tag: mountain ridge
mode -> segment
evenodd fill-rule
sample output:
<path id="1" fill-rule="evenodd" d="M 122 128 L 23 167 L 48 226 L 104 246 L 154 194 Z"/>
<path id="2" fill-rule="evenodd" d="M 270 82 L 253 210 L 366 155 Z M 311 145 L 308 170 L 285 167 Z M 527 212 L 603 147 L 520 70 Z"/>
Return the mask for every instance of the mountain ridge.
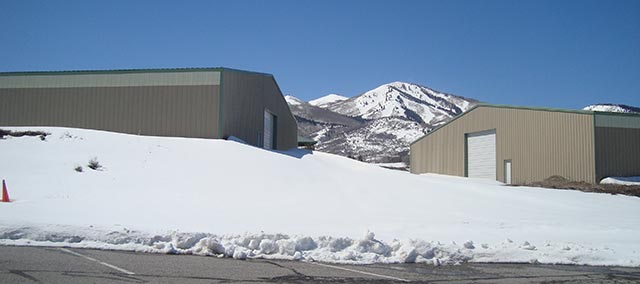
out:
<path id="1" fill-rule="evenodd" d="M 324 107 L 328 105 L 336 102 L 343 101 L 349 99 L 349 98 L 336 94 L 330 94 L 310 101 L 308 103 L 312 105 L 320 107 Z"/>
<path id="2" fill-rule="evenodd" d="M 598 111 L 610 112 L 627 113 L 640 113 L 640 108 L 623 104 L 601 103 L 599 104 L 595 104 L 589 105 L 583 108 L 583 110 Z"/>
<path id="3" fill-rule="evenodd" d="M 440 124 L 469 109 L 478 102 L 475 100 L 436 91 L 427 87 L 416 84 L 397 81 L 381 85 L 351 98 L 331 94 L 314 100 L 315 105 L 310 103 L 288 95 L 287 101 L 298 123 L 300 134 L 318 141 L 316 149 L 322 151 L 350 157 L 369 162 L 379 163 L 408 161 L 409 144 Z"/>
<path id="4" fill-rule="evenodd" d="M 396 81 L 390 83 L 384 84 L 350 99 L 336 103 L 329 104 L 327 108 L 335 112 L 350 116 L 357 116 L 367 119 L 371 119 L 396 116 L 409 118 L 418 122 L 428 124 L 437 124 L 438 122 L 459 114 L 468 109 L 470 104 L 477 101 L 437 91 L 417 84 Z"/>

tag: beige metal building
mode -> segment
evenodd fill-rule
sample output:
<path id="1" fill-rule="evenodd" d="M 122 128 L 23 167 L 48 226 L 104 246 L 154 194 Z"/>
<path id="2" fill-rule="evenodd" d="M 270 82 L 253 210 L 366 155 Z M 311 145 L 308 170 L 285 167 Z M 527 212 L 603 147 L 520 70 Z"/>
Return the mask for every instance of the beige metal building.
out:
<path id="1" fill-rule="evenodd" d="M 611 176 L 640 176 L 640 115 L 603 112 L 579 111 L 480 104 L 414 142 L 410 145 L 410 169 L 412 173 L 434 173 L 450 175 L 493 179 L 510 184 L 525 184 L 543 180 L 554 175 L 562 176 L 570 180 L 597 183 L 603 178 Z"/>
<path id="2" fill-rule="evenodd" d="M 273 76 L 268 74 L 221 68 L 187 68 L 179 69 L 114 70 L 96 71 L 28 72 L 0 73 L 0 126 L 56 126 L 95 129 L 142 135 L 188 137 L 220 139 L 235 136 L 255 146 L 277 149 L 289 149 L 297 146 L 297 124 Z"/>

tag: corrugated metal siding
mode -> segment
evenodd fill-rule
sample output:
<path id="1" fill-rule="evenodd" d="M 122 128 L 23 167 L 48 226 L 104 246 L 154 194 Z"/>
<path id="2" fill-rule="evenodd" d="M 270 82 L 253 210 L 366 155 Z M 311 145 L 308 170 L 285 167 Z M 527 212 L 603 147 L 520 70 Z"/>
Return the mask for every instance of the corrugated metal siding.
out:
<path id="1" fill-rule="evenodd" d="M 163 86 L 75 88 L 22 88 L 16 89 L 0 88 L 0 126 L 59 126 L 95 129 L 143 135 L 217 138 L 218 114 L 218 99 L 219 85 L 205 85 L 203 86 Z"/>
<path id="2" fill-rule="evenodd" d="M 497 171 L 498 180 L 504 181 L 504 160 L 512 160 L 512 180 L 516 185 L 541 180 L 553 175 L 560 175 L 572 180 L 595 182 L 594 157 L 593 116 L 588 114 L 522 109 L 515 109 L 479 106 L 468 113 L 421 139 L 411 145 L 411 173 L 435 173 L 460 176 L 464 176 L 465 158 L 464 135 L 468 133 L 496 129 Z"/>
<path id="3" fill-rule="evenodd" d="M 80 73 L 76 74 L 69 74 L 65 73 L 45 75 L 40 74 L 36 75 L 29 75 L 25 74 L 15 75 L 6 75 L 0 76 L 0 88 L 64 88 L 87 87 L 115 87 L 138 86 L 188 86 L 211 85 L 219 85 L 220 81 L 220 72 L 216 71 L 198 71 L 196 72 L 144 72 L 136 73 L 132 72 L 121 74 L 84 74 Z"/>
<path id="4" fill-rule="evenodd" d="M 640 129 L 640 114 L 636 115 L 626 114 L 617 114 L 613 113 L 609 114 L 605 113 L 595 113 L 595 127 L 604 127 L 625 128 Z"/>
<path id="5" fill-rule="evenodd" d="M 640 176 L 640 129 L 636 128 L 625 128 L 595 127 L 596 158 L 596 168 L 598 181 L 606 177 L 613 176 Z"/>
<path id="6" fill-rule="evenodd" d="M 224 69 L 222 77 L 222 131 L 224 137 L 231 135 L 238 137 L 251 144 L 257 146 L 262 146 L 264 120 L 264 112 L 265 108 L 276 116 L 276 148 L 282 150 L 297 147 L 297 124 L 280 90 L 272 76 Z"/>

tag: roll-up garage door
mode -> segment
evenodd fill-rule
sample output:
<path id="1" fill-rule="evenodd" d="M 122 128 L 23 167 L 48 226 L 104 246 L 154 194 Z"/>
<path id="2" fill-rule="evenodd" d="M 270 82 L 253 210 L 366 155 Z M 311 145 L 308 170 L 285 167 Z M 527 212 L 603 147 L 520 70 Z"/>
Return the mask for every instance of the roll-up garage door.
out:
<path id="1" fill-rule="evenodd" d="M 493 130 L 478 132 L 466 134 L 467 156 L 467 176 L 474 178 L 485 178 L 495 180 L 496 178 L 496 131 Z"/>

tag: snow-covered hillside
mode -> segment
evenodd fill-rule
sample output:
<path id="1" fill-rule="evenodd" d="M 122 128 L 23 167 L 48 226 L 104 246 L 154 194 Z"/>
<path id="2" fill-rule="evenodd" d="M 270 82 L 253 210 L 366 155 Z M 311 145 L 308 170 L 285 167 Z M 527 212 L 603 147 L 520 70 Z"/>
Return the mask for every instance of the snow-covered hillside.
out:
<path id="1" fill-rule="evenodd" d="M 346 100 L 349 98 L 335 94 L 330 94 L 323 97 L 313 100 L 309 101 L 309 104 L 320 107 L 325 107 L 330 104 Z"/>
<path id="2" fill-rule="evenodd" d="M 287 95 L 285 97 L 286 102 L 291 106 L 296 106 L 301 104 L 304 103 L 303 101 L 293 96 Z"/>
<path id="3" fill-rule="evenodd" d="M 437 92 L 426 87 L 414 84 L 402 82 L 394 82 L 382 85 L 372 90 L 366 92 L 358 96 L 342 102 L 332 104 L 328 108 L 333 111 L 350 116 L 361 117 L 367 119 L 373 119 L 387 117 L 403 117 L 421 123 L 425 123 L 431 125 L 435 125 L 442 122 L 467 110 L 472 106 L 472 100 L 443 93 Z"/>
<path id="4" fill-rule="evenodd" d="M 640 108 L 621 104 L 595 104 L 584 107 L 583 110 L 597 111 L 608 112 L 631 113 L 640 113 Z"/>
<path id="5" fill-rule="evenodd" d="M 367 121 L 358 127 L 342 128 L 339 135 L 335 135 L 335 128 L 333 133 L 329 131 L 322 132 L 323 136 L 318 137 L 321 142 L 317 147 L 318 150 L 328 152 L 369 162 L 386 161 L 401 161 L 401 157 L 408 157 L 409 151 L 407 145 L 426 134 L 426 129 L 423 124 L 410 120 L 399 117 L 386 117 Z"/>
<path id="6" fill-rule="evenodd" d="M 362 121 L 327 110 L 327 109 L 312 105 L 297 98 L 292 96 L 285 96 L 286 99 L 293 114 L 296 119 L 298 126 L 298 135 L 313 139 L 317 141 L 323 141 L 326 136 L 332 136 L 336 133 L 340 133 L 358 126 L 362 124 Z"/>
<path id="7" fill-rule="evenodd" d="M 455 263 L 463 261 L 480 262 L 532 262 L 640 266 L 640 198 L 633 197 L 524 187 L 507 187 L 496 182 L 434 175 L 417 175 L 385 169 L 335 155 L 300 150 L 268 151 L 232 141 L 138 136 L 88 130 L 28 127 L 12 130 L 43 130 L 50 133 L 44 141 L 37 137 L 9 137 L 0 141 L 0 172 L 7 183 L 12 203 L 0 203 L 0 244 L 86 247 L 171 253 L 185 253 L 243 258 L 257 257 L 355 263 L 396 262 Z M 86 166 L 94 157 L 103 168 L 93 171 Z"/>
<path id="8" fill-rule="evenodd" d="M 361 159 L 365 161 L 378 163 L 408 161 L 409 144 L 423 135 L 428 131 L 469 109 L 477 102 L 473 100 L 435 91 L 420 85 L 402 82 L 394 82 L 380 86 L 349 99 L 341 96 L 331 95 L 306 103 L 298 99 L 289 98 L 291 108 L 297 119 L 300 133 L 317 141 L 316 149 L 323 151 Z M 349 119 L 354 120 L 357 124 L 332 123 L 326 124 L 327 117 L 331 117 L 331 121 L 335 121 L 338 116 L 342 116 L 342 120 Z M 322 112 L 318 111 L 319 106 L 326 111 Z"/>

